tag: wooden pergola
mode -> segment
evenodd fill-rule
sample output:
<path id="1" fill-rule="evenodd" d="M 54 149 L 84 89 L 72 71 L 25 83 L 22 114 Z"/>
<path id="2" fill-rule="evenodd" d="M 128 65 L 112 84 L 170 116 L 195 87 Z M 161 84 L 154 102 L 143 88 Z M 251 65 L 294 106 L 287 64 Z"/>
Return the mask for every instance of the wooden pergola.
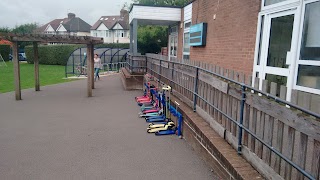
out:
<path id="1" fill-rule="evenodd" d="M 21 42 L 33 42 L 34 56 L 34 65 L 35 87 L 35 91 L 40 91 L 39 70 L 39 66 L 38 45 L 40 43 L 55 43 L 78 44 L 82 44 L 87 45 L 87 87 L 87 96 L 92 98 L 92 89 L 94 89 L 94 64 L 93 60 L 94 56 L 94 45 L 103 43 L 103 38 L 99 38 L 87 36 L 77 36 L 55 35 L 51 35 L 29 34 L 20 34 L 4 33 L 0 33 L 0 40 L 7 40 L 13 43 L 12 49 L 14 69 L 15 87 L 15 96 L 16 100 L 21 100 L 20 72 L 20 66 L 18 56 L 19 58 L 18 43 Z"/>

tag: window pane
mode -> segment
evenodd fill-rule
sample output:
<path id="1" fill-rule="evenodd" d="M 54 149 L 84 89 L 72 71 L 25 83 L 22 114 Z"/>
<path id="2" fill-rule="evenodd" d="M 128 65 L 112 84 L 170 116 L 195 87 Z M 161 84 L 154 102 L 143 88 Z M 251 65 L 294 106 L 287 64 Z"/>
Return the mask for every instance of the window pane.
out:
<path id="1" fill-rule="evenodd" d="M 300 65 L 299 64 L 298 74 L 298 78 L 297 85 L 313 88 L 318 89 L 320 89 L 320 66 L 301 65 Z"/>
<path id="2" fill-rule="evenodd" d="M 289 15 L 280 17 L 274 18 L 272 18 L 271 23 L 270 35 L 269 48 L 267 62 L 267 66 L 285 68 L 287 68 L 286 61 L 287 52 L 290 51 L 291 47 L 292 33 L 293 31 L 294 15 Z"/>
<path id="3" fill-rule="evenodd" d="M 300 59 L 303 60 L 315 60 L 320 61 L 320 34 L 319 36 L 320 28 L 320 2 L 315 2 L 306 5 L 305 14 L 302 43 L 301 46 L 301 50 Z"/>
<path id="4" fill-rule="evenodd" d="M 187 22 L 186 24 L 185 22 L 185 29 L 190 28 L 191 24 L 191 22 Z"/>
<path id="5" fill-rule="evenodd" d="M 287 82 L 287 78 L 286 76 L 282 76 L 271 74 L 266 74 L 266 80 L 270 81 L 268 82 L 273 82 L 277 83 L 279 88 L 280 88 L 280 85 L 282 85 L 286 86 Z"/>
<path id="6" fill-rule="evenodd" d="M 185 33 L 184 36 L 184 52 L 190 52 L 190 50 L 189 37 L 190 33 Z"/>
<path id="7" fill-rule="evenodd" d="M 265 0 L 265 6 L 266 6 L 274 4 L 285 1 L 287 0 Z"/>

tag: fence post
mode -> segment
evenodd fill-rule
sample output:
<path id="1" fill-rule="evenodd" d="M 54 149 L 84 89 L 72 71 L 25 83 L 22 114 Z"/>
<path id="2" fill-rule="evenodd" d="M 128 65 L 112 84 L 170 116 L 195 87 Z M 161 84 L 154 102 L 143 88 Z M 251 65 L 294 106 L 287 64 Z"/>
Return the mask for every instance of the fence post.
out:
<path id="1" fill-rule="evenodd" d="M 242 138 L 243 124 L 244 108 L 245 103 L 246 99 L 246 88 L 244 84 L 242 84 L 241 87 L 242 96 L 241 100 L 240 115 L 240 121 L 238 136 L 238 154 L 242 154 Z"/>
<path id="2" fill-rule="evenodd" d="M 196 112 L 197 99 L 198 95 L 198 87 L 199 73 L 199 67 L 196 67 L 196 77 L 194 85 L 194 95 L 193 102 L 194 100 L 193 104 L 194 103 L 193 107 L 193 111 Z"/>
<path id="3" fill-rule="evenodd" d="M 174 62 L 172 62 L 172 66 L 171 79 L 171 83 L 170 84 L 171 88 L 171 92 L 172 92 L 173 86 L 173 81 L 174 77 L 173 79 L 174 73 Z"/>
<path id="4" fill-rule="evenodd" d="M 161 75 L 162 69 L 161 71 L 162 64 L 162 60 L 160 59 L 159 73 L 159 76 L 158 79 L 161 86 Z"/>
<path id="5" fill-rule="evenodd" d="M 148 60 L 147 56 L 145 56 L 146 60 L 145 61 L 145 68 L 146 66 L 145 70 L 147 74 L 148 72 L 148 68 L 147 64 Z"/>

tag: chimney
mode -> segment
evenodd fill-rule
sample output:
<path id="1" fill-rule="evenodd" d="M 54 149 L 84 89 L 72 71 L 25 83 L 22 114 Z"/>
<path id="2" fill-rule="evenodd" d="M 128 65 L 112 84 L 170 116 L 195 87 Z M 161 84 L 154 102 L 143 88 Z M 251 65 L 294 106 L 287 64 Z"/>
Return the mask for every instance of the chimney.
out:
<path id="1" fill-rule="evenodd" d="M 77 16 L 73 13 L 68 13 L 68 19 L 71 19 L 76 17 Z"/>
<path id="2" fill-rule="evenodd" d="M 127 17 L 128 15 L 128 11 L 124 9 L 121 9 L 120 13 L 120 17 L 123 18 Z"/>

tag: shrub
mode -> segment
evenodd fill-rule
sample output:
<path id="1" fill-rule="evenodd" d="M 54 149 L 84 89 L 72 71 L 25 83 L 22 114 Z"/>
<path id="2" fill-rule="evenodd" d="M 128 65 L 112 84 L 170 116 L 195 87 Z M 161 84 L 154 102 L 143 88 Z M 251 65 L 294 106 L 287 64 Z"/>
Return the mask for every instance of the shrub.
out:
<path id="1" fill-rule="evenodd" d="M 4 60 L 7 61 L 9 60 L 10 48 L 10 46 L 8 45 L 0 45 L 0 53 Z"/>
<path id="2" fill-rule="evenodd" d="M 66 65 L 69 57 L 74 50 L 81 47 L 86 47 L 86 45 L 42 45 L 38 47 L 39 55 L 39 64 L 56 65 Z M 96 45 L 93 47 L 98 48 L 129 48 L 129 44 L 121 43 L 117 44 L 104 44 Z M 31 46 L 25 46 L 25 51 L 27 58 L 28 63 L 32 63 L 34 62 L 34 58 L 33 47 Z"/>
<path id="3" fill-rule="evenodd" d="M 42 45 L 38 47 L 39 59 L 39 64 L 56 65 L 66 65 L 68 59 L 71 53 L 76 49 L 83 46 L 84 45 Z M 34 58 L 33 47 L 31 46 L 27 46 L 26 48 L 25 46 L 25 51 L 27 58 L 28 63 L 32 63 L 34 62 Z"/>
<path id="4" fill-rule="evenodd" d="M 120 49 L 124 48 L 128 48 L 128 49 L 130 48 L 130 44 L 128 43 L 106 43 L 108 44 L 103 44 L 95 45 L 95 48 L 122 48 Z"/>

